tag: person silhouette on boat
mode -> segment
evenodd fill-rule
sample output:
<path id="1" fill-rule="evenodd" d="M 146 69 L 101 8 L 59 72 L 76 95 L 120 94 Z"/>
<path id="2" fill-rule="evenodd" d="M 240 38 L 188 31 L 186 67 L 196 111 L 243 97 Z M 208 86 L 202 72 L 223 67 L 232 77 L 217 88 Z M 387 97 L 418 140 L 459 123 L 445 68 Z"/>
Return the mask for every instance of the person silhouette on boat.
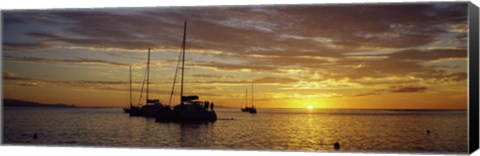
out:
<path id="1" fill-rule="evenodd" d="M 212 111 L 214 111 L 214 105 L 213 101 L 210 105 L 211 112 Z"/>
<path id="2" fill-rule="evenodd" d="M 204 103 L 204 109 L 207 110 L 209 106 L 206 100 Z"/>

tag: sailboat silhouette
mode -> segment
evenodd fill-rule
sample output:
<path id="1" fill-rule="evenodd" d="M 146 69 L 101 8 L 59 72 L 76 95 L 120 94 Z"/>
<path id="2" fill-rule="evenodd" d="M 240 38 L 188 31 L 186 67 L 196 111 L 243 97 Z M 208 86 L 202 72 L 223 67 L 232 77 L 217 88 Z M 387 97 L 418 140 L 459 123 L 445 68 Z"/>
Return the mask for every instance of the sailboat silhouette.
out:
<path id="1" fill-rule="evenodd" d="M 251 98 L 251 107 L 249 107 L 247 106 L 248 102 L 247 100 L 248 94 L 247 95 L 248 89 L 246 89 L 245 103 L 245 107 L 240 109 L 242 110 L 240 111 L 244 112 L 248 112 L 254 114 L 257 112 L 257 111 L 253 104 L 253 85 L 252 83 L 251 95 L 252 93 Z"/>
<path id="2" fill-rule="evenodd" d="M 151 117 L 155 117 L 159 114 L 170 114 L 171 108 L 168 106 L 161 103 L 159 99 L 150 99 L 149 97 L 150 69 L 150 48 L 148 48 L 147 70 L 146 75 L 146 101 L 145 105 L 141 106 L 133 106 L 131 103 L 129 112 L 130 116 L 138 116 Z"/>
<path id="3" fill-rule="evenodd" d="M 157 121 L 178 121 L 182 122 L 187 121 L 216 121 L 217 117 L 215 112 L 213 108 L 214 106 L 213 101 L 212 103 L 199 101 L 199 96 L 196 95 L 184 96 L 184 65 L 185 59 L 186 39 L 186 35 L 187 21 L 184 24 L 184 30 L 182 46 L 182 51 L 181 53 L 182 57 L 181 61 L 182 61 L 181 71 L 182 71 L 181 77 L 180 104 L 173 107 L 173 114 L 159 114 L 155 117 Z"/>

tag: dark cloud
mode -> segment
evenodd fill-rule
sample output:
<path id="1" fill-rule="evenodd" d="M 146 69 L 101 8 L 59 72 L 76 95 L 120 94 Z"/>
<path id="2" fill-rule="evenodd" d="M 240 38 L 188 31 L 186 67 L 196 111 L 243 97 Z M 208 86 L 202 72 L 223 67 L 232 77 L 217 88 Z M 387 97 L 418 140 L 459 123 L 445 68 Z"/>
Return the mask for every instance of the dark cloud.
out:
<path id="1" fill-rule="evenodd" d="M 28 32 L 26 35 L 30 36 L 37 39 L 46 39 L 48 41 L 54 41 L 49 39 L 57 38 L 60 37 L 51 33 L 37 32 Z"/>
<path id="2" fill-rule="evenodd" d="M 3 21 L 4 23 L 13 24 L 23 24 L 28 22 L 27 20 L 16 17 L 13 15 L 9 16 L 3 16 Z"/>
<path id="3" fill-rule="evenodd" d="M 291 78 L 285 77 L 265 77 L 261 78 L 253 80 L 253 83 L 271 83 L 288 84 L 298 82 L 299 80 Z"/>
<path id="4" fill-rule="evenodd" d="M 84 64 L 101 64 L 105 65 L 122 66 L 130 66 L 130 64 L 121 63 L 103 60 L 91 59 L 51 59 L 47 58 L 29 57 L 18 57 L 8 56 L 4 56 L 5 59 L 6 57 L 8 62 L 8 60 L 13 61 L 27 62 L 40 63 L 61 63 Z"/>
<path id="5" fill-rule="evenodd" d="M 2 72 L 3 78 L 3 80 L 13 80 L 22 82 L 21 84 L 26 86 L 30 84 L 37 83 L 52 83 L 70 85 L 77 86 L 81 86 L 100 85 L 124 85 L 129 84 L 129 82 L 119 81 L 56 81 L 40 79 L 27 78 L 20 76 L 13 72 L 8 71 L 4 71 Z M 135 82 L 135 84 L 140 84 L 139 82 Z"/>
<path id="6" fill-rule="evenodd" d="M 22 86 L 32 87 L 43 86 L 45 83 L 41 81 L 30 81 L 28 82 L 22 82 L 18 84 Z"/>
<path id="7" fill-rule="evenodd" d="M 427 87 L 421 86 L 403 86 L 400 85 L 396 86 L 390 86 L 389 88 L 383 89 L 379 89 L 375 90 L 365 93 L 356 94 L 353 96 L 359 97 L 364 96 L 368 96 L 379 95 L 389 93 L 421 93 L 426 91 L 427 89 Z"/>
<path id="8" fill-rule="evenodd" d="M 130 13 L 121 13 L 123 9 L 110 9 L 102 11 L 87 10 L 39 11 L 41 13 L 23 12 L 7 12 L 4 16 L 8 19 L 6 25 L 10 24 L 16 19 L 21 20 L 30 19 L 41 23 L 52 24 L 62 23 L 69 36 L 50 36 L 54 40 L 85 47 L 104 48 L 143 49 L 148 48 L 178 48 L 180 44 L 184 19 L 189 21 L 188 38 L 188 47 L 195 49 L 206 49 L 222 51 L 229 53 L 249 53 L 262 54 L 262 52 L 250 49 L 254 46 L 269 49 L 277 49 L 273 52 L 281 52 L 297 50 L 293 48 L 312 49 L 324 51 L 336 51 L 340 48 L 355 49 L 361 47 L 378 47 L 401 48 L 419 46 L 433 41 L 436 35 L 447 32 L 439 26 L 447 23 L 466 24 L 466 3 L 450 3 L 448 9 L 429 4 L 379 5 L 310 5 L 239 7 L 203 7 L 151 8 L 125 9 Z"/>
<path id="9" fill-rule="evenodd" d="M 233 76 L 228 76 L 216 75 L 202 74 L 197 74 L 193 75 L 193 77 L 204 78 L 218 78 L 216 79 L 221 78 L 233 78 Z"/>
<path id="10" fill-rule="evenodd" d="M 320 36 L 333 36 L 338 40 L 337 44 L 351 47 L 362 46 L 395 47 L 408 47 L 421 45 L 432 41 L 436 34 L 439 34 L 446 31 L 436 26 L 452 22 L 466 22 L 466 4 L 456 3 L 458 4 L 450 3 L 449 7 L 457 7 L 454 9 L 439 9 L 431 4 L 407 4 L 397 5 L 381 4 L 377 5 L 325 6 L 313 6 L 293 7 L 286 9 L 285 14 L 303 19 L 302 22 L 298 22 L 299 27 L 292 27 L 300 29 L 295 32 L 301 32 L 306 36 L 315 36 L 321 34 Z M 398 33 L 398 36 L 387 37 L 389 33 Z M 305 29 L 313 26 L 317 29 Z M 315 14 L 315 16 L 310 15 Z"/>
<path id="11" fill-rule="evenodd" d="M 122 85 L 129 84 L 129 82 L 119 81 L 50 81 L 52 82 L 65 84 L 70 85 L 77 86 L 81 86 L 98 85 Z"/>
<path id="12" fill-rule="evenodd" d="M 5 51 L 14 51 L 31 50 L 35 50 L 49 48 L 52 46 L 48 44 L 47 44 L 42 41 L 38 42 L 30 43 L 23 42 L 21 43 L 5 42 L 3 43 L 3 47 Z"/>
<path id="13" fill-rule="evenodd" d="M 353 95 L 356 97 L 369 96 L 377 95 L 380 95 L 381 93 L 377 91 L 373 91 L 375 92 L 362 93 Z"/>
<path id="14" fill-rule="evenodd" d="M 296 56 L 281 56 L 268 58 L 260 58 L 250 59 L 249 65 L 250 64 L 262 65 L 267 66 L 274 66 L 278 68 L 286 67 L 307 68 L 311 69 L 320 68 L 326 63 L 330 63 L 326 58 L 322 59 L 307 55 L 302 55 L 302 53 L 291 52 L 291 53 L 295 54 L 299 54 Z M 321 55 L 322 52 L 317 53 Z"/>
<path id="15" fill-rule="evenodd" d="M 402 77 L 409 76 L 413 76 L 421 78 L 439 78 L 457 77 L 462 75 L 452 74 L 448 73 L 448 71 L 436 69 L 434 66 L 425 66 L 423 63 L 436 60 L 456 58 L 467 58 L 467 50 L 436 49 L 433 50 L 405 50 L 390 54 L 384 54 L 385 59 L 374 60 L 370 60 L 347 58 L 340 59 L 334 64 L 321 66 L 324 67 L 329 68 L 332 77 L 341 78 L 346 77 L 354 79 L 359 79 L 365 77 L 371 77 L 376 78 L 392 76 Z"/>
<path id="16" fill-rule="evenodd" d="M 418 48 L 435 42 L 444 35 L 451 32 L 450 25 L 462 32 L 467 26 L 467 3 L 431 3 L 394 5 L 390 4 L 346 5 L 293 5 L 222 7 L 179 7 L 112 9 L 98 10 L 57 10 L 4 12 L 3 18 L 7 29 L 16 29 L 11 24 L 23 24 L 30 27 L 51 25 L 52 29 L 32 30 L 24 34 L 36 42 L 3 42 L 6 51 L 36 50 L 56 46 L 107 49 L 137 50 L 149 48 L 160 49 L 180 49 L 183 30 L 183 21 L 188 21 L 187 38 L 187 52 L 220 51 L 215 57 L 241 59 L 243 63 L 227 63 L 216 61 L 200 61 L 195 66 L 220 70 L 234 71 L 245 70 L 255 72 L 282 72 L 282 69 L 298 69 L 315 72 L 322 71 L 323 77 L 338 79 L 348 78 L 353 82 L 364 84 L 385 83 L 361 81 L 364 77 L 377 78 L 410 76 L 425 79 L 433 79 L 441 81 L 462 81 L 466 79 L 466 73 L 450 73 L 433 66 L 425 66 L 424 62 L 446 59 L 467 57 L 467 51 L 464 46 L 451 48 L 422 50 Z M 45 63 L 88 63 L 124 66 L 129 64 L 97 59 L 59 59 L 26 57 L 20 58 L 5 57 L 10 60 Z M 372 56 L 382 56 L 386 58 L 376 60 L 351 58 L 345 54 L 356 52 L 375 52 L 380 49 L 390 53 Z M 272 77 L 252 81 L 269 83 L 274 82 L 290 83 L 296 80 Z M 452 36 L 460 42 L 466 42 L 465 32 Z M 400 84 L 415 83 L 410 80 L 397 80 Z M 248 81 L 233 81 L 230 83 L 245 83 Z M 206 74 L 197 76 L 207 78 Z M 209 78 L 221 78 L 212 76 Z M 354 55 L 360 57 L 365 55 Z"/>
<path id="17" fill-rule="evenodd" d="M 41 86 L 45 84 L 46 84 L 46 82 L 42 80 L 33 79 L 31 78 L 27 78 L 22 76 L 18 76 L 16 73 L 8 71 L 3 71 L 2 73 L 4 82 L 5 81 L 13 81 L 19 85 L 23 86 L 32 87 Z"/>
<path id="18" fill-rule="evenodd" d="M 275 72 L 279 68 L 274 65 L 264 65 L 246 64 L 230 64 L 211 61 L 207 62 L 202 62 L 198 64 L 195 65 L 199 67 L 209 68 L 213 68 L 219 70 L 243 70 L 262 71 Z"/>
<path id="19" fill-rule="evenodd" d="M 432 71 L 415 74 L 415 76 L 421 77 L 426 79 L 437 80 L 436 82 L 441 83 L 452 82 L 459 81 L 463 81 L 467 80 L 467 78 L 468 74 L 466 72 L 450 73 L 445 72 L 447 71 L 441 70 L 434 70 Z"/>
<path id="20" fill-rule="evenodd" d="M 395 93 L 402 93 L 419 92 L 423 92 L 428 88 L 426 87 L 418 87 L 406 86 L 408 87 L 402 86 L 393 86 L 389 88 L 389 91 Z"/>
<path id="21" fill-rule="evenodd" d="M 4 71 L 2 72 L 3 80 L 32 80 L 31 78 L 27 78 L 23 77 L 17 75 L 16 73 L 7 71 Z"/>
<path id="22" fill-rule="evenodd" d="M 227 85 L 238 84 L 253 84 L 251 83 L 260 84 L 289 84 L 294 83 L 299 81 L 300 80 L 286 77 L 278 77 L 266 76 L 268 77 L 257 78 L 259 79 L 247 80 L 237 80 L 219 79 L 213 80 L 199 81 L 194 83 L 211 84 L 223 84 Z"/>
<path id="23" fill-rule="evenodd" d="M 41 86 L 48 83 L 53 84 L 69 87 L 78 88 L 87 88 L 99 90 L 128 91 L 129 81 L 106 81 L 84 80 L 70 81 L 54 80 L 40 79 L 26 78 L 19 76 L 16 73 L 5 71 L 3 73 L 3 80 L 8 80 L 17 82 L 18 85 L 25 86 Z M 296 79 L 285 77 L 264 77 L 256 79 L 250 80 L 232 80 L 226 79 L 227 76 L 208 75 L 202 74 L 197 75 L 198 76 L 206 78 L 210 78 L 214 80 L 210 80 L 191 82 L 185 82 L 186 84 L 190 84 L 195 83 L 196 85 L 192 88 L 201 89 L 205 89 L 210 90 L 218 88 L 209 85 L 205 86 L 205 84 L 235 85 L 240 84 L 253 84 L 251 83 L 260 84 L 288 84 L 298 82 L 298 80 Z M 132 82 L 134 92 L 140 92 L 143 84 L 142 82 Z M 161 84 L 167 84 L 169 85 L 173 82 L 150 82 L 150 85 Z M 153 93 L 168 94 L 171 92 L 167 91 L 152 90 Z M 207 94 L 210 95 L 215 95 L 213 94 Z M 145 91 L 145 88 L 142 89 Z"/>
<path id="24" fill-rule="evenodd" d="M 457 58 L 467 58 L 467 53 L 468 53 L 467 49 L 443 49 L 423 50 L 408 49 L 410 50 L 406 50 L 398 52 L 388 55 L 391 59 L 402 60 L 407 60 L 430 61 L 442 59 Z"/>

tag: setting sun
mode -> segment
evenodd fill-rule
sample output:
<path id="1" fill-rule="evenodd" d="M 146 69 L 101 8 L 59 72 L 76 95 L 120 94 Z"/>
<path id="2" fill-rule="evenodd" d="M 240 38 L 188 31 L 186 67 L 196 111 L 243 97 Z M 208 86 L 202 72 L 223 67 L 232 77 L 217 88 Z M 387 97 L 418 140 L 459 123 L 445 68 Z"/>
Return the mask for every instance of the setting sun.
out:
<path id="1" fill-rule="evenodd" d="M 311 109 L 315 108 L 311 105 L 310 105 L 306 108 Z"/>

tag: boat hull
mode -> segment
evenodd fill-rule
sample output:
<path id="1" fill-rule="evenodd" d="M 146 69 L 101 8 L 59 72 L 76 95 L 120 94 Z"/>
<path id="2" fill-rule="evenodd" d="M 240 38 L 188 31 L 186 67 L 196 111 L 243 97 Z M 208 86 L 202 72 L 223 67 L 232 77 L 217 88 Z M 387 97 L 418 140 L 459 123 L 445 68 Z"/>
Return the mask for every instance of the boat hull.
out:
<path id="1" fill-rule="evenodd" d="M 123 111 L 126 113 L 130 113 L 130 108 L 123 108 Z"/>
<path id="2" fill-rule="evenodd" d="M 129 115 L 132 116 L 142 116 L 143 113 L 141 108 L 133 106 L 131 107 L 130 108 Z"/>
<path id="3" fill-rule="evenodd" d="M 241 111 L 244 112 L 248 112 L 253 108 L 249 107 L 244 107 L 246 108 L 241 108 Z"/>

